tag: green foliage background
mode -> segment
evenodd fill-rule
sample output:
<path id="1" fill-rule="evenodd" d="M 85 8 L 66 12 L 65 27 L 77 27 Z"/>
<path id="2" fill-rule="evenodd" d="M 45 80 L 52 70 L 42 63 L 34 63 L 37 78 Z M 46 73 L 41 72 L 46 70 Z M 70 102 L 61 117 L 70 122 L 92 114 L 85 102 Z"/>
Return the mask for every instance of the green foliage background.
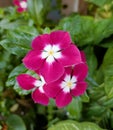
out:
<path id="1" fill-rule="evenodd" d="M 59 11 L 61 10 L 61 1 L 57 0 L 56 6 L 52 7 L 51 0 L 46 0 L 46 2 L 43 0 L 28 0 L 28 10 L 25 12 L 20 14 L 16 12 L 16 7 L 0 8 L 0 130 L 3 130 L 3 126 L 7 126 L 8 130 L 74 130 L 113 130 L 113 0 L 85 0 L 88 2 L 87 11 L 87 16 L 79 13 L 73 13 L 66 17 L 59 14 L 60 18 L 56 20 L 50 19 L 47 17 L 49 13 L 56 10 Z M 49 33 L 53 30 L 59 30 L 57 29 L 69 31 L 71 35 L 73 41 L 79 48 L 79 49 L 84 51 L 86 55 L 87 63 L 89 67 L 89 72 L 86 80 L 88 83 L 88 88 L 85 94 L 79 97 L 74 98 L 70 105 L 62 109 L 57 109 L 52 99 L 50 103 L 47 107 L 38 104 L 34 104 L 32 100 L 30 95 L 31 91 L 23 91 L 18 85 L 16 81 L 16 76 L 22 73 L 29 73 L 33 75 L 33 72 L 26 69 L 22 63 L 22 59 L 31 48 L 31 42 L 34 37 L 40 34 Z"/>

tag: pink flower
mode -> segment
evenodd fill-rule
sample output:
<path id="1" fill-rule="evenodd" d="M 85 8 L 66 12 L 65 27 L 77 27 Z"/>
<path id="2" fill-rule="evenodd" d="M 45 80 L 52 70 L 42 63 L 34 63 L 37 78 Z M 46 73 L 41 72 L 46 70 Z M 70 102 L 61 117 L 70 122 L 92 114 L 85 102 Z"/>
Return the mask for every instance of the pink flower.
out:
<path id="1" fill-rule="evenodd" d="M 55 81 L 59 79 L 63 74 L 65 69 L 63 68 L 66 67 L 71 66 L 77 64 L 81 62 L 81 56 L 80 52 L 77 47 L 73 44 L 72 43 L 70 36 L 68 32 L 59 30 L 60 31 L 54 31 L 49 34 L 45 34 L 37 36 L 32 42 L 32 50 L 28 52 L 28 54 L 24 57 L 23 62 L 25 66 L 29 69 L 34 70 L 38 70 L 39 74 L 42 75 L 47 83 Z"/>
<path id="2" fill-rule="evenodd" d="M 56 105 L 60 108 L 61 108 L 67 105 L 71 102 L 73 96 L 78 96 L 82 95 L 86 91 L 87 85 L 87 84 L 84 80 L 87 75 L 88 69 L 87 65 L 83 63 L 79 63 L 81 64 L 78 64 L 72 67 L 67 67 L 65 68 L 65 72 L 63 76 L 58 80 L 54 82 L 50 83 L 45 86 L 44 85 L 44 90 L 46 94 L 50 97 L 55 99 Z"/>
<path id="3" fill-rule="evenodd" d="M 17 10 L 20 14 L 21 13 L 27 10 L 27 0 L 13 0 L 14 5 L 17 6 Z"/>
<path id="4" fill-rule="evenodd" d="M 21 75 L 17 76 L 17 81 L 20 87 L 25 90 L 32 90 L 32 98 L 36 104 L 37 103 L 44 105 L 48 105 L 49 101 L 48 95 L 47 97 L 43 89 L 43 88 L 46 84 L 42 76 L 40 76 L 40 80 L 33 77 L 27 74 L 19 74 Z"/>

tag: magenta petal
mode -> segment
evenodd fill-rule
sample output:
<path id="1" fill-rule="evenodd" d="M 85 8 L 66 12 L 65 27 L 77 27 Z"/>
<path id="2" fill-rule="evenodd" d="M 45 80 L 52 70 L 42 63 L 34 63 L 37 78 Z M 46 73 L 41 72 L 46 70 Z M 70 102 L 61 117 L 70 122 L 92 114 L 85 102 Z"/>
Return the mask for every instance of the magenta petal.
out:
<path id="1" fill-rule="evenodd" d="M 86 57 L 84 51 L 80 51 L 81 57 L 83 62 L 86 62 Z"/>
<path id="2" fill-rule="evenodd" d="M 75 66 L 73 70 L 73 74 L 76 78 L 77 76 L 77 81 L 80 81 L 85 79 L 88 73 L 88 67 L 85 63 L 81 63 L 76 65 Z"/>
<path id="3" fill-rule="evenodd" d="M 27 74 L 21 74 L 17 76 L 17 81 L 20 87 L 26 90 L 29 90 L 34 88 L 35 86 L 34 87 L 34 82 L 37 80 L 31 76 Z"/>
<path id="4" fill-rule="evenodd" d="M 40 35 L 34 38 L 32 42 L 32 48 L 35 49 L 39 50 L 43 50 L 46 45 L 51 43 L 50 39 L 50 35 L 48 34 L 42 34 L 44 35 Z"/>
<path id="5" fill-rule="evenodd" d="M 26 10 L 26 9 L 19 7 L 17 8 L 17 12 L 21 13 Z"/>
<path id="6" fill-rule="evenodd" d="M 69 66 L 80 63 L 81 61 L 81 56 L 80 52 L 76 46 L 74 45 L 70 45 L 70 46 L 62 51 L 62 57 L 59 59 L 57 60 L 60 61 L 63 65 L 64 67 Z"/>
<path id="7" fill-rule="evenodd" d="M 53 63 L 49 64 L 46 62 L 45 61 L 42 67 L 41 67 L 39 71 L 41 71 L 39 73 L 43 76 L 46 82 L 49 83 L 57 80 L 62 76 L 64 72 L 64 68 L 59 62 L 55 61 Z"/>
<path id="8" fill-rule="evenodd" d="M 56 31 L 55 31 L 50 34 L 50 38 L 51 38 L 53 44 L 58 44 L 59 45 L 61 49 L 67 48 L 71 43 L 71 38 L 68 32 L 60 30 Z"/>
<path id="9" fill-rule="evenodd" d="M 20 6 L 20 1 L 18 0 L 13 0 L 13 4 L 17 6 Z"/>
<path id="10" fill-rule="evenodd" d="M 72 73 L 72 71 L 73 67 L 71 66 L 69 67 L 65 67 L 65 75 L 71 75 Z"/>
<path id="11" fill-rule="evenodd" d="M 34 70 L 38 70 L 42 65 L 44 61 L 45 60 L 41 59 L 41 58 L 40 54 L 41 56 L 40 51 L 32 50 L 29 52 L 28 53 L 25 57 L 24 56 L 23 62 L 25 66 L 29 69 Z"/>
<path id="12" fill-rule="evenodd" d="M 57 94 L 61 91 L 60 84 L 60 82 L 58 81 L 50 83 L 46 85 L 45 85 L 43 89 L 44 89 L 45 92 L 48 97 L 55 98 Z"/>
<path id="13" fill-rule="evenodd" d="M 70 93 L 66 93 L 62 91 L 60 91 L 56 98 L 56 105 L 60 108 L 67 106 L 72 100 L 72 97 Z"/>
<path id="14" fill-rule="evenodd" d="M 71 90 L 71 94 L 74 96 L 79 96 L 85 93 L 85 92 L 87 88 L 87 83 L 83 81 L 84 82 L 81 82 L 77 83 L 76 87 L 75 88 Z"/>
<path id="15" fill-rule="evenodd" d="M 42 92 L 38 89 L 40 88 L 38 88 L 34 90 L 32 94 L 32 98 L 36 104 L 37 103 L 44 105 L 48 105 L 49 101 L 49 98 L 45 95 L 46 94 Z"/>

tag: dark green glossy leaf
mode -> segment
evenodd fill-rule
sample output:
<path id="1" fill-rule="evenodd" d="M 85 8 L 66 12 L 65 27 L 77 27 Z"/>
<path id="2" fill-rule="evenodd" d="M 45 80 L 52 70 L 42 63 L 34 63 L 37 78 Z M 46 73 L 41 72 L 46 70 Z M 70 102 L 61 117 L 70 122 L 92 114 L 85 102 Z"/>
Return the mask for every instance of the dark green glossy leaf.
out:
<path id="1" fill-rule="evenodd" d="M 113 35 L 113 18 L 99 20 L 95 20 L 93 17 L 85 16 L 73 15 L 75 16 L 72 16 L 62 19 L 56 29 L 60 29 L 64 30 L 69 31 L 73 40 L 76 44 L 80 46 L 87 45 L 92 45 L 99 44 L 103 39 L 109 37 L 112 33 Z"/>
<path id="2" fill-rule="evenodd" d="M 88 111 L 87 115 L 91 118 L 92 118 L 96 116 L 96 117 L 100 117 L 102 114 L 103 116 L 103 114 L 106 110 L 106 108 L 105 107 L 100 105 L 96 103 L 92 103 L 88 110 Z"/>
<path id="3" fill-rule="evenodd" d="M 20 28 L 18 31 L 12 31 L 8 32 L 7 36 L 4 40 L 0 41 L 0 45 L 2 45 L 7 51 L 20 57 L 24 56 L 30 49 L 31 47 L 31 45 L 30 45 L 33 38 L 34 38 L 34 33 L 36 35 L 37 35 L 36 32 L 36 31 L 35 29 L 33 34 L 33 32 L 32 30 L 29 29 L 29 31 L 27 31 L 28 29 L 25 30 L 25 28 L 23 28 L 23 33 L 22 31 L 22 27 L 20 32 Z M 32 31 L 32 34 L 31 32 L 31 30 Z"/>
<path id="4" fill-rule="evenodd" d="M 93 47 L 90 46 L 86 48 L 85 47 L 84 51 L 86 55 L 86 58 L 88 66 L 89 67 L 88 70 L 90 76 L 94 76 L 95 75 L 95 71 L 97 67 L 97 63 L 98 65 L 97 60 L 97 59 L 94 53 Z"/>

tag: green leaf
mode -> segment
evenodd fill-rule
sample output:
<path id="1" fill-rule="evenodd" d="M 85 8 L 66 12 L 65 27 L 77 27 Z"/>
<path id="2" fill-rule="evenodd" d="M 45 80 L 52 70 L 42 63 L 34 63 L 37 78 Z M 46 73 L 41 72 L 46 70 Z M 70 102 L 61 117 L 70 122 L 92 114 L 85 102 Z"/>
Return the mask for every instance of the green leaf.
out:
<path id="1" fill-rule="evenodd" d="M 80 123 L 75 121 L 69 120 L 65 121 L 62 121 L 58 123 L 55 125 L 54 125 L 47 130 L 103 130 L 103 129 L 99 127 L 99 126 L 95 124 L 90 122 L 86 122 Z"/>
<path id="2" fill-rule="evenodd" d="M 106 77 L 105 80 L 105 91 L 108 97 L 109 98 L 113 98 L 113 76 L 109 77 Z"/>
<path id="3" fill-rule="evenodd" d="M 87 69 L 89 69 L 88 72 L 89 70 L 89 75 L 92 76 L 96 75 L 95 74 L 95 71 L 97 67 L 97 59 L 94 53 L 93 47 L 89 46 L 88 47 L 84 49 L 85 55 L 86 53 L 86 57 L 87 63 L 89 68 Z"/>
<path id="4" fill-rule="evenodd" d="M 86 1 L 94 4 L 98 6 L 102 6 L 106 4 L 111 3 L 111 1 L 113 1 L 113 0 L 87 0 Z"/>
<path id="5" fill-rule="evenodd" d="M 79 97 L 78 98 L 74 98 L 70 104 L 66 107 L 68 112 L 68 116 L 71 118 L 78 119 L 80 119 L 81 115 L 82 107 L 82 103 Z"/>
<path id="6" fill-rule="evenodd" d="M 38 25 L 42 25 L 43 22 L 46 16 L 45 16 L 50 8 L 50 0 L 46 0 L 46 3 L 45 0 L 31 0 L 33 1 L 29 0 L 28 1 L 28 10 L 31 15 L 31 17 L 35 20 L 33 21 L 37 24 L 36 25 L 40 26 Z"/>
<path id="7" fill-rule="evenodd" d="M 8 117 L 6 122 L 8 126 L 8 130 L 26 130 L 26 127 L 24 122 L 20 116 L 13 114 Z"/>
<path id="8" fill-rule="evenodd" d="M 23 64 L 21 64 L 19 65 L 12 70 L 8 77 L 8 79 L 6 83 L 7 88 L 8 87 L 13 86 L 13 89 L 20 95 L 27 95 L 32 92 L 30 91 L 32 90 L 27 91 L 29 90 L 25 90 L 21 89 L 16 80 L 16 77 L 20 74 L 25 73 L 30 75 L 38 79 L 39 78 L 37 74 L 35 73 L 33 72 L 35 71 L 28 70 L 25 68 Z"/>
<path id="9" fill-rule="evenodd" d="M 23 24 L 23 21 L 22 20 L 18 20 L 13 22 L 10 22 L 9 19 L 2 19 L 0 22 L 0 28 L 3 29 L 8 29 L 13 30 L 17 28 L 19 26 Z M 25 23 L 24 22 L 24 24 L 25 24 Z"/>
<path id="10" fill-rule="evenodd" d="M 96 116 L 97 117 L 101 117 L 103 114 L 103 112 L 104 114 L 106 110 L 105 107 L 96 103 L 92 103 L 88 110 L 88 111 L 87 115 L 91 118 L 90 119 Z"/>
<path id="11" fill-rule="evenodd" d="M 81 99 L 82 101 L 87 103 L 88 101 L 89 103 L 89 99 L 90 100 L 88 95 L 86 91 L 81 97 Z"/>
<path id="12" fill-rule="evenodd" d="M 59 24 L 56 28 L 56 29 L 60 29 L 64 30 L 69 31 L 73 40 L 76 44 L 80 46 L 87 45 L 92 45 L 99 44 L 103 39 L 109 37 L 112 33 L 113 35 L 113 18 L 104 19 L 98 20 L 98 21 L 93 18 L 93 17 L 86 16 L 72 15 L 74 16 L 70 16 L 65 18 L 61 20 Z"/>
<path id="13" fill-rule="evenodd" d="M 19 31 L 12 31 L 8 32 L 7 36 L 4 40 L 0 41 L 0 46 L 1 44 L 3 48 L 4 47 L 7 51 L 20 57 L 22 57 L 30 50 L 30 46 L 31 42 L 34 37 L 33 35 L 24 33 L 25 32 Z"/>
<path id="14" fill-rule="evenodd" d="M 108 97 L 111 98 L 113 97 L 113 48 L 109 48 L 106 53 L 104 57 L 104 58 L 103 62 L 102 67 L 104 74 L 105 89 L 105 91 Z"/>
<path id="15" fill-rule="evenodd" d="M 102 66 L 103 66 L 103 69 L 106 75 L 109 76 L 113 74 L 113 71 L 112 71 L 112 65 L 113 65 L 113 48 L 110 48 L 107 50 L 106 54 L 105 53 L 104 60 L 103 60 L 103 63 Z M 111 69 L 109 70 L 109 69 Z M 110 70 L 111 70 L 111 71 Z"/>
<path id="16" fill-rule="evenodd" d="M 92 42 L 93 41 L 92 36 L 92 35 L 94 32 L 95 27 L 94 24 L 94 19 L 91 17 L 82 17 L 78 15 L 73 16 L 69 17 L 68 17 L 61 20 L 58 26 L 58 29 L 60 29 L 64 30 L 69 31 L 74 42 L 75 40 L 77 44 L 80 45 L 88 44 Z"/>
<path id="17" fill-rule="evenodd" d="M 10 87 L 8 86 L 13 86 L 15 84 L 16 80 L 15 78 L 17 78 L 15 77 L 22 73 L 24 73 L 28 70 L 23 66 L 25 65 L 21 64 L 20 65 L 13 69 L 11 73 L 9 74 L 8 79 L 6 83 L 6 86 Z"/>

